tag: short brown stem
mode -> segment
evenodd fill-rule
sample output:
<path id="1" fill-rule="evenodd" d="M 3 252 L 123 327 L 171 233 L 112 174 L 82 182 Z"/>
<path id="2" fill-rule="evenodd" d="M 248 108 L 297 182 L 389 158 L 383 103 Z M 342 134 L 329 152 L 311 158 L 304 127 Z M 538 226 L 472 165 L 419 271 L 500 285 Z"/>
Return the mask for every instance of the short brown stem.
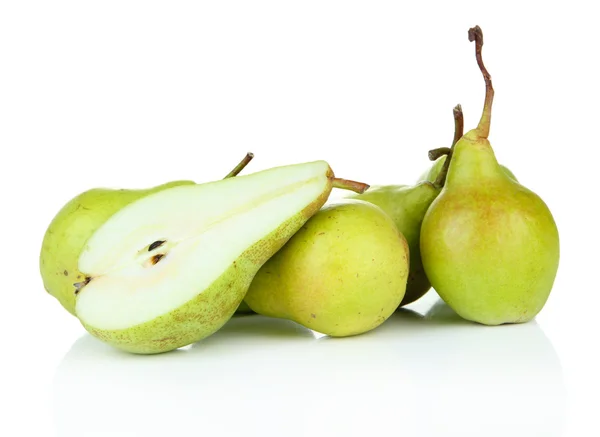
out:
<path id="1" fill-rule="evenodd" d="M 348 190 L 353 191 L 360 194 L 364 193 L 370 186 L 367 184 L 355 181 L 338 178 L 334 178 L 332 184 L 333 187 L 336 188 Z"/>
<path id="2" fill-rule="evenodd" d="M 428 157 L 430 161 L 436 161 L 437 159 L 450 153 L 451 149 L 448 147 L 442 147 L 440 148 L 434 149 L 429 151 L 428 153 Z"/>
<path id="3" fill-rule="evenodd" d="M 441 148 L 447 150 L 446 159 L 434 182 L 434 186 L 441 189 L 445 184 L 454 148 L 457 143 L 463 135 L 464 127 L 464 117 L 461 105 L 457 104 L 453 109 L 454 124 L 455 128 L 453 141 L 450 149 L 446 148 Z M 433 151 L 430 151 L 430 159 Z"/>
<path id="4" fill-rule="evenodd" d="M 249 152 L 246 155 L 240 162 L 224 179 L 226 179 L 237 176 L 248 164 L 254 157 L 254 154 Z"/>
<path id="5" fill-rule="evenodd" d="M 459 103 L 453 108 L 454 124 L 455 128 L 453 141 L 451 148 L 460 140 L 464 133 L 464 116 L 462 111 L 462 107 Z"/>

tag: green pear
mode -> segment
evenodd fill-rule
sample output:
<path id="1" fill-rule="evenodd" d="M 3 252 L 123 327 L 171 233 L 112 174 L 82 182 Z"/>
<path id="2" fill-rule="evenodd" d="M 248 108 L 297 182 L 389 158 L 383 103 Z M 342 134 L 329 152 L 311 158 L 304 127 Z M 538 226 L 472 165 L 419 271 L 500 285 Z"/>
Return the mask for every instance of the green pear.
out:
<path id="1" fill-rule="evenodd" d="M 333 187 L 364 190 L 367 185 L 335 178 L 329 165 L 324 160 L 278 167 L 251 174 L 209 183 L 180 185 L 149 194 L 128 204 L 112 215 L 90 236 L 77 260 L 77 269 L 85 278 L 74 287 L 76 315 L 88 333 L 117 348 L 138 354 L 153 354 L 169 351 L 198 341 L 214 333 L 230 319 L 242 301 L 252 279 L 263 264 L 286 243 L 327 200 Z"/>
<path id="2" fill-rule="evenodd" d="M 427 170 L 419 177 L 418 182 L 427 181 L 434 182 L 438 176 L 447 158 L 447 155 L 444 155 L 435 160 L 432 166 Z M 516 177 L 513 172 L 504 165 L 500 165 L 500 167 L 512 180 L 518 181 Z"/>
<path id="3" fill-rule="evenodd" d="M 378 206 L 360 200 L 345 199 L 325 206 L 317 213 L 258 271 L 244 299 L 252 310 L 262 315 L 292 320 L 310 329 L 335 337 L 357 335 L 371 330 L 382 324 L 396 309 L 404 297 L 408 272 L 409 249 L 405 238 L 398 230 L 389 216 Z"/>
<path id="4" fill-rule="evenodd" d="M 433 182 L 423 181 L 411 186 L 407 185 L 374 186 L 362 194 L 351 195 L 347 197 L 370 202 L 380 207 L 391 217 L 398 229 L 405 237 L 409 246 L 410 260 L 410 266 L 405 295 L 399 307 L 407 305 L 421 298 L 430 289 L 431 285 L 423 268 L 420 251 L 420 237 L 422 221 L 430 205 L 439 194 L 444 184 L 448 166 L 444 166 Z M 453 111 L 455 129 L 453 144 L 463 135 L 463 115 L 461 106 L 457 105 Z M 451 149 L 446 148 L 430 151 L 430 158 L 433 154 L 446 153 Z"/>
<path id="5" fill-rule="evenodd" d="M 429 182 L 421 182 L 414 186 L 396 185 L 372 187 L 363 194 L 351 197 L 367 201 L 380 207 L 391 217 L 397 228 L 404 236 L 408 244 L 410 257 L 410 265 L 405 294 L 399 306 L 403 306 L 415 301 L 424 295 L 431 287 L 422 265 L 420 251 L 420 232 L 423 219 L 430 205 L 440 192 L 441 188 Z"/>
<path id="6" fill-rule="evenodd" d="M 148 195 L 174 187 L 195 184 L 192 180 L 179 180 L 166 183 L 147 189 L 114 189 L 98 188 L 89 190 L 77 196 L 64 205 L 51 222 L 44 236 L 39 259 L 39 266 L 44 287 L 47 292 L 56 298 L 69 313 L 75 315 L 75 297 L 73 284 L 82 282 L 86 277 L 78 270 L 77 261 L 87 241 L 95 231 L 113 215 L 127 205 Z M 253 154 L 248 153 L 244 158 L 225 178 L 229 178 L 238 174 L 253 158 Z"/>
<path id="7" fill-rule="evenodd" d="M 477 127 L 464 135 L 455 145 L 451 153 L 446 184 L 425 215 L 421 232 L 421 254 L 425 271 L 433 286 L 443 300 L 463 318 L 486 325 L 526 322 L 533 319 L 543 308 L 551 292 L 559 264 L 559 233 L 550 209 L 539 196 L 507 175 L 498 163 L 488 138 L 494 92 L 490 76 L 483 63 L 481 55 L 483 40 L 482 31 L 478 26 L 469 30 L 469 41 L 475 41 L 477 62 L 486 83 L 486 94 L 483 112 Z"/>

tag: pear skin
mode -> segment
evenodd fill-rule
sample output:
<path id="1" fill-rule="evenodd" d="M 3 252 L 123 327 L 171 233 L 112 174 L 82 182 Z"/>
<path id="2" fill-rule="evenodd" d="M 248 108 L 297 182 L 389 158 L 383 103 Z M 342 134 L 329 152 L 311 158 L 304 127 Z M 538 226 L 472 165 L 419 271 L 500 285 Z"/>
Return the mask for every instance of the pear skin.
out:
<path id="1" fill-rule="evenodd" d="M 398 230 L 389 216 L 378 206 L 359 200 L 345 199 L 324 207 L 316 214 L 258 271 L 244 299 L 253 311 L 268 316 L 290 319 L 310 329 L 335 337 L 357 335 L 371 330 L 382 324 L 396 309 L 404 297 L 408 273 L 409 248 L 405 238 Z"/>
<path id="2" fill-rule="evenodd" d="M 445 155 L 435 160 L 432 166 L 419 177 L 418 182 L 426 181 L 435 182 L 442 168 L 447 157 Z M 508 176 L 515 181 L 518 181 L 516 177 L 513 172 L 504 165 L 500 165 L 501 168 L 506 174 Z"/>

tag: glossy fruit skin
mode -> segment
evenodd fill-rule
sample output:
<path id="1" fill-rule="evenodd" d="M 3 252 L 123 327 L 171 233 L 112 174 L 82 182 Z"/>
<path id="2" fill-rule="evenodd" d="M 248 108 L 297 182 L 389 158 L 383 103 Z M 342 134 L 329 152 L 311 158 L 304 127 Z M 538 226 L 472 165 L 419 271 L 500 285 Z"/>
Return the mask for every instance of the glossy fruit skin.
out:
<path id="1" fill-rule="evenodd" d="M 463 318 L 486 325 L 527 322 L 533 319 L 545 305 L 553 286 L 559 263 L 559 236 L 557 227 L 549 208 L 539 196 L 507 176 L 498 164 L 489 142 L 474 130 L 465 135 L 456 145 L 445 186 L 426 213 L 421 232 L 421 255 L 427 276 L 442 299 Z"/>
<path id="2" fill-rule="evenodd" d="M 421 259 L 420 242 L 421 227 L 423 219 L 427 210 L 441 190 L 429 182 L 422 182 L 414 186 L 394 185 L 372 187 L 363 194 L 351 196 L 351 197 L 372 203 L 383 209 L 394 222 L 397 228 L 407 240 L 410 256 L 410 266 L 405 295 L 399 307 L 407 305 L 421 298 L 432 287 L 425 273 Z"/>
<path id="3" fill-rule="evenodd" d="M 427 170 L 419 177 L 418 182 L 427 181 L 434 183 L 446 159 L 446 156 L 442 156 L 435 161 L 431 167 Z M 513 172 L 504 165 L 499 165 L 506 174 L 508 176 L 515 181 L 518 181 L 516 177 Z"/>
<path id="4" fill-rule="evenodd" d="M 108 189 L 100 188 L 88 190 L 72 199 L 60 209 L 49 225 L 43 239 L 39 260 L 39 267 L 45 290 L 59 301 L 62 306 L 71 314 L 75 316 L 75 303 L 76 297 L 74 284 L 85 280 L 85 276 L 78 269 L 78 259 L 87 241 L 95 231 L 115 213 L 132 202 L 153 193 L 175 186 L 192 184 L 196 182 L 185 180 L 169 182 L 149 189 Z"/>
<path id="5" fill-rule="evenodd" d="M 334 337 L 357 335 L 376 328 L 394 312 L 404 297 L 408 271 L 408 245 L 387 214 L 380 208 L 367 202 L 347 199 L 341 202 L 325 206 L 316 214 L 258 271 L 244 300 L 255 312 L 268 316 L 293 320 L 306 327 Z"/>

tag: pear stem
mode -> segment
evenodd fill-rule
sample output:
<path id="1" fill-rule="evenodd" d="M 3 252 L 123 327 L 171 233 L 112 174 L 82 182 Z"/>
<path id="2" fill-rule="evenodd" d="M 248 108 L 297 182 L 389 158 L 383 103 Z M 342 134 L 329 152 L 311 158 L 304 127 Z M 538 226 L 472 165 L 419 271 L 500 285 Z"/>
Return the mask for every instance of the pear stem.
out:
<path id="1" fill-rule="evenodd" d="M 361 194 L 368 190 L 370 186 L 367 184 L 355 181 L 338 178 L 333 178 L 332 187 L 342 189 L 353 191 L 359 194 Z"/>
<path id="2" fill-rule="evenodd" d="M 451 148 L 447 147 L 443 147 L 435 149 L 429 151 L 428 153 L 428 157 L 430 161 L 434 161 L 443 156 L 447 155 L 451 152 Z"/>
<path id="3" fill-rule="evenodd" d="M 477 129 L 482 138 L 487 138 L 489 134 L 491 118 L 491 112 L 494 95 L 494 90 L 492 84 L 491 76 L 487 70 L 483 62 L 481 53 L 483 44 L 483 32 L 479 26 L 476 26 L 468 30 L 468 37 L 470 42 L 475 42 L 477 63 L 481 72 L 482 72 L 486 87 L 486 92 L 484 106 L 481 118 L 478 125 Z"/>
<path id="4" fill-rule="evenodd" d="M 240 162 L 224 179 L 226 179 L 237 176 L 248 164 L 254 157 L 254 154 L 249 152 L 246 155 Z"/>
<path id="5" fill-rule="evenodd" d="M 464 133 L 464 116 L 461 105 L 457 104 L 453 109 L 454 125 L 455 129 L 454 132 L 454 136 L 451 148 L 453 150 L 457 142 L 460 140 Z"/>
<path id="6" fill-rule="evenodd" d="M 455 126 L 453 142 L 451 148 L 443 148 L 448 150 L 446 159 L 434 183 L 434 187 L 441 189 L 445 184 L 447 176 L 455 145 L 463 135 L 464 131 L 464 117 L 461 105 L 459 104 L 453 108 L 454 126 Z M 429 152 L 429 154 L 431 160 L 431 155 L 435 150 Z"/>

